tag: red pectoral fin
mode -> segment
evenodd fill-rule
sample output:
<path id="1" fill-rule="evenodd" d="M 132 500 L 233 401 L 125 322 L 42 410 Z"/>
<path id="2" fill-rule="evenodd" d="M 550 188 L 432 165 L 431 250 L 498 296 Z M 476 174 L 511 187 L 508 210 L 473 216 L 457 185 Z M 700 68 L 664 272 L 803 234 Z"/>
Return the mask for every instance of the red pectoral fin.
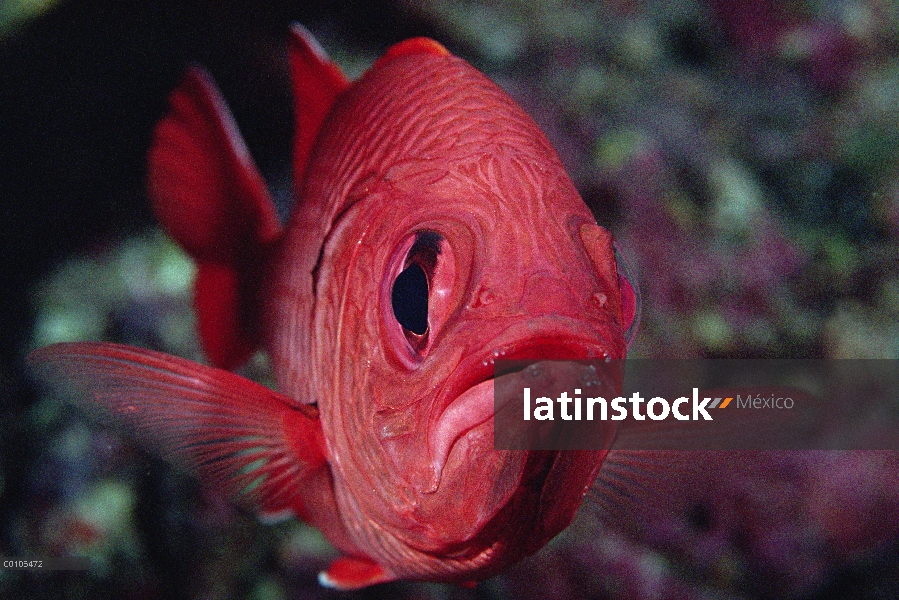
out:
<path id="1" fill-rule="evenodd" d="M 50 383 L 71 386 L 86 397 L 86 406 L 112 418 L 132 431 L 136 437 L 168 459 L 193 471 L 206 486 L 220 490 L 266 519 L 295 515 L 305 519 L 306 515 L 300 489 L 325 464 L 324 443 L 320 423 L 313 409 L 297 403 L 263 386 L 231 373 L 158 352 L 108 343 L 55 344 L 38 350 L 29 355 L 29 360 Z"/>
<path id="2" fill-rule="evenodd" d="M 725 498 L 731 485 L 763 488 L 765 477 L 776 469 L 780 457 L 792 455 L 791 449 L 814 448 L 826 431 L 820 410 L 774 410 L 739 408 L 733 397 L 775 396 L 793 398 L 798 406 L 821 406 L 815 397 L 797 388 L 762 386 L 758 387 L 722 388 L 697 391 L 697 397 L 719 398 L 725 400 L 707 412 L 713 415 L 713 422 L 702 419 L 678 421 L 626 420 L 619 429 L 615 442 L 605 458 L 594 485 L 594 500 L 600 507 L 600 518 L 618 531 L 641 537 L 651 528 L 686 522 L 691 507 L 706 500 Z"/>
<path id="3" fill-rule="evenodd" d="M 389 575 L 377 564 L 364 558 L 352 557 L 341 557 L 332 562 L 328 569 L 319 574 L 319 582 L 322 586 L 345 591 L 358 589 L 384 582 L 393 581 L 395 577 Z"/>
<path id="4" fill-rule="evenodd" d="M 324 51 L 308 30 L 298 24 L 291 28 L 288 50 L 294 99 L 295 122 L 294 147 L 294 173 L 295 187 L 299 189 L 299 183 L 303 180 L 310 155 L 321 126 L 339 94 L 351 85 L 338 66 L 329 59 Z"/>
<path id="5" fill-rule="evenodd" d="M 217 271 L 231 270 L 231 277 L 214 277 L 223 287 L 201 289 L 197 295 L 198 311 L 204 348 L 218 367 L 233 368 L 248 358 L 246 348 L 255 349 L 255 333 L 249 325 L 253 312 L 255 288 L 266 250 L 280 235 L 281 226 L 264 181 L 257 169 L 225 103 L 208 74 L 200 68 L 190 68 L 170 98 L 170 112 L 157 126 L 149 157 L 148 187 L 155 213 L 163 226 L 200 264 L 201 273 L 206 265 L 217 265 Z M 203 295 L 233 299 L 227 304 L 215 298 L 211 301 Z M 240 322 L 240 327 L 224 327 L 216 324 Z M 214 305 L 216 313 L 203 309 Z"/>

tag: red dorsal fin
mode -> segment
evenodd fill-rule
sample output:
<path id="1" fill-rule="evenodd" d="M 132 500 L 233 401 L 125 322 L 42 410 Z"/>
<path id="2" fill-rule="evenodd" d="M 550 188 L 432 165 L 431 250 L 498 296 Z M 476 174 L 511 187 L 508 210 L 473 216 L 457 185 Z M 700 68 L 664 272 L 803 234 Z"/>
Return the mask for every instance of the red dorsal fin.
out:
<path id="1" fill-rule="evenodd" d="M 374 68 L 390 60 L 403 56 L 418 54 L 428 54 L 438 56 L 448 56 L 451 54 L 444 46 L 432 39 L 424 37 L 416 37 L 395 44 L 388 49 L 383 56 L 376 61 Z"/>
<path id="2" fill-rule="evenodd" d="M 157 352 L 109 343 L 66 343 L 42 348 L 29 355 L 29 361 L 50 383 L 71 386 L 90 401 L 85 406 L 113 419 L 132 431 L 136 438 L 168 459 L 189 469 L 210 489 L 222 491 L 266 519 L 295 515 L 305 519 L 307 515 L 300 492 L 325 464 L 323 433 L 315 409 L 298 403 L 263 386 L 232 373 Z"/>
<path id="3" fill-rule="evenodd" d="M 257 333 L 252 326 L 256 287 L 267 248 L 280 236 L 281 226 L 264 181 L 257 169 L 225 103 L 208 74 L 194 66 L 188 70 L 179 86 L 170 96 L 170 112 L 157 126 L 149 158 L 149 190 L 156 216 L 167 230 L 199 264 L 196 298 L 200 334 L 204 349 L 215 366 L 232 369 L 245 361 L 257 346 Z"/>
<path id="4" fill-rule="evenodd" d="M 294 184 L 296 189 L 300 188 L 314 143 L 322 124 L 330 111 L 338 95 L 351 85 L 337 65 L 328 58 L 325 52 L 309 31 L 300 25 L 296 24 L 291 27 L 288 50 L 294 99 L 295 121 L 294 146 Z"/>

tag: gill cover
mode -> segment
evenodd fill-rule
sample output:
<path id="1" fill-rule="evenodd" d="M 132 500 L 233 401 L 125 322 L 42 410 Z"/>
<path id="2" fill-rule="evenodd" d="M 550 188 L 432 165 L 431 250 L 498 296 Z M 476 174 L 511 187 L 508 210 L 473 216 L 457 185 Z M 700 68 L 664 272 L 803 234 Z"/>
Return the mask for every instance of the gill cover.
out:
<path id="1" fill-rule="evenodd" d="M 603 289 L 620 289 L 620 298 L 606 298 L 604 302 L 609 302 L 611 311 L 617 315 L 626 342 L 629 348 L 638 330 L 641 300 L 636 281 L 624 256 L 614 243 L 611 233 L 601 226 L 594 224 L 583 224 L 580 230 L 581 240 L 594 268 L 595 273 Z M 614 262 L 607 260 L 610 255 L 614 256 Z"/>

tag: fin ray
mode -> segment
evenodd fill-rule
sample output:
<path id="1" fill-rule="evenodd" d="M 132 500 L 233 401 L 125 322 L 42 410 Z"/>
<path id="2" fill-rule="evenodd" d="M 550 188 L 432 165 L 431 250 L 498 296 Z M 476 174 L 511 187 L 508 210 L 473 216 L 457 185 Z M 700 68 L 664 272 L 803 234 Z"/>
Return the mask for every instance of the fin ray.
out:
<path id="1" fill-rule="evenodd" d="M 281 234 L 282 228 L 264 180 L 255 165 L 226 104 L 209 75 L 202 68 L 190 67 L 170 98 L 170 112 L 156 127 L 153 144 L 149 153 L 148 187 L 155 214 L 166 230 L 199 264 L 195 300 L 203 348 L 214 365 L 225 368 L 233 368 L 246 361 L 258 344 L 257 335 L 252 325 L 260 268 L 268 249 Z"/>
<path id="2" fill-rule="evenodd" d="M 288 48 L 294 101 L 295 122 L 294 143 L 294 188 L 300 189 L 314 144 L 322 124 L 330 111 L 338 95 L 351 85 L 339 67 L 329 59 L 324 50 L 308 30 L 295 23 L 291 28 Z"/>
<path id="3" fill-rule="evenodd" d="M 115 344 L 86 342 L 58 344 L 37 350 L 29 356 L 29 362 L 52 383 L 70 382 L 93 403 L 87 409 L 112 418 L 132 431 L 136 437 L 168 459 L 195 473 L 210 488 L 224 490 L 227 495 L 263 515 L 290 511 L 303 519 L 305 512 L 299 490 L 304 481 L 325 463 L 324 442 L 319 422 L 313 408 L 295 402 L 261 385 L 229 372 L 157 352 Z"/>

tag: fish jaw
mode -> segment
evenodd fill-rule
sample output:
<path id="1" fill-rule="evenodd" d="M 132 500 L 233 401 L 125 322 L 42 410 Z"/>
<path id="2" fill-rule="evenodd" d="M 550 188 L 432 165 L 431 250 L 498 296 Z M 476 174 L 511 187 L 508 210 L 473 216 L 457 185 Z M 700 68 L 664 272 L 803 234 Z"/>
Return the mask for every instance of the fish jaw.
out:
<path id="1" fill-rule="evenodd" d="M 547 475 L 547 465 L 568 452 L 496 450 L 495 443 L 496 412 L 520 406 L 523 387 L 530 386 L 537 397 L 563 389 L 571 390 L 596 380 L 596 370 L 589 365 L 574 361 L 534 362 L 524 370 L 489 379 L 470 388 L 456 398 L 442 413 L 430 431 L 428 442 L 434 479 L 430 488 L 425 490 L 418 508 L 421 520 L 430 526 L 429 550 L 444 549 L 474 539 L 505 514 L 515 522 L 524 515 L 512 515 L 507 508 L 523 490 L 536 490 L 558 499 L 573 499 L 575 507 L 579 504 L 582 490 L 591 483 L 559 470 L 557 478 L 531 479 L 535 459 L 541 462 L 540 473 Z M 528 514 L 544 513 L 536 519 L 555 523 L 559 519 L 552 506 L 540 506 L 535 496 L 529 503 Z M 465 493 L 472 501 L 457 510 L 445 508 L 445 500 Z M 613 378 L 602 384 L 620 390 L 620 379 Z M 604 434 L 608 444 L 614 437 L 614 425 Z M 551 527 L 553 535 L 568 525 L 567 521 L 558 529 Z M 507 428 L 514 426 L 504 417 L 502 427 Z M 439 519 L 448 512 L 453 512 L 453 518 Z M 504 523 L 504 532 L 512 525 Z"/>
<path id="2" fill-rule="evenodd" d="M 587 335 L 587 326 L 582 322 L 556 316 L 545 316 L 520 322 L 506 330 L 458 365 L 429 405 L 436 416 L 430 419 L 421 417 L 409 421 L 430 424 L 407 435 L 380 441 L 385 453 L 392 457 L 392 472 L 388 477 L 397 478 L 396 487 L 403 491 L 388 501 L 392 512 L 380 511 L 381 518 L 408 546 L 431 553 L 457 553 L 461 548 L 474 549 L 484 539 L 483 532 L 492 530 L 491 524 L 501 514 L 512 515 L 505 507 L 521 493 L 519 488 L 542 489 L 553 486 L 557 482 L 528 479 L 536 455 L 551 461 L 550 453 L 496 450 L 494 440 L 494 414 L 504 401 L 520 401 L 522 388 L 528 385 L 537 390 L 574 389 L 597 377 L 588 365 L 575 362 L 537 362 L 541 376 L 537 378 L 531 370 L 503 375 L 494 379 L 494 357 L 532 361 L 543 359 L 604 359 L 622 352 L 615 345 L 604 341 L 600 334 Z M 579 504 L 582 490 L 589 482 L 582 482 L 573 488 L 568 483 L 565 492 Z M 408 410 L 421 411 L 423 405 L 413 404 Z M 498 391 L 500 400 L 495 403 L 494 388 Z M 620 387 L 620 379 L 609 384 Z"/>
<path id="3" fill-rule="evenodd" d="M 491 460 L 484 460 L 500 477 L 482 477 L 480 473 L 472 474 L 461 495 L 447 485 L 447 497 L 442 502 L 445 512 L 476 497 L 492 498 L 496 510 L 492 514 L 480 512 L 482 525 L 469 538 L 457 543 L 447 543 L 459 533 L 451 517 L 432 522 L 427 537 L 409 538 L 415 528 L 411 526 L 399 531 L 384 527 L 371 519 L 353 495 L 338 481 L 337 490 L 341 513 L 346 529 L 353 532 L 358 549 L 376 561 L 392 579 L 456 582 L 479 581 L 493 576 L 537 551 L 570 524 L 599 471 L 607 451 L 496 451 Z M 450 459 L 450 468 L 472 466 L 464 448 L 480 439 L 492 444 L 492 419 L 474 429 L 460 441 Z M 496 495 L 495 488 L 507 481 L 513 483 L 504 494 Z"/>
<path id="4" fill-rule="evenodd" d="M 569 524 L 601 464 L 605 452 L 496 451 L 494 444 L 494 384 L 517 390 L 525 381 L 526 373 L 512 373 L 494 379 L 494 356 L 512 359 L 599 359 L 623 356 L 623 341 L 594 324 L 550 314 L 517 322 L 469 352 L 445 375 L 433 401 L 408 404 L 409 423 L 418 424 L 396 438 L 374 440 L 377 446 L 364 445 L 360 429 L 349 439 L 346 426 L 340 429 L 340 443 L 331 445 L 340 513 L 359 548 L 397 578 L 440 580 L 468 580 L 485 578 L 537 550 Z M 578 388 L 584 380 L 584 366 L 573 362 L 547 363 L 545 386 Z M 378 416 L 376 411 L 353 420 L 360 424 Z M 440 364 L 452 362 L 448 357 L 441 357 Z"/>
<path id="5" fill-rule="evenodd" d="M 535 397 L 559 390 L 567 390 L 589 385 L 598 377 L 594 367 L 573 361 L 590 359 L 606 361 L 611 358 L 610 346 L 589 337 L 571 334 L 573 329 L 583 329 L 577 321 L 558 317 L 544 317 L 528 321 L 512 328 L 488 345 L 485 358 L 479 363 L 468 360 L 457 370 L 464 374 L 454 386 L 447 386 L 453 401 L 438 399 L 437 405 L 446 405 L 430 429 L 428 443 L 431 466 L 434 477 L 428 486 L 420 488 L 422 492 L 433 493 L 439 486 L 448 457 L 455 444 L 471 430 L 493 419 L 495 412 L 520 399 L 524 387 L 535 389 Z M 533 368 L 524 369 L 495 378 L 496 359 L 511 361 L 527 361 Z M 604 378 L 602 384 L 616 389 L 620 388 L 620 378 Z"/>

